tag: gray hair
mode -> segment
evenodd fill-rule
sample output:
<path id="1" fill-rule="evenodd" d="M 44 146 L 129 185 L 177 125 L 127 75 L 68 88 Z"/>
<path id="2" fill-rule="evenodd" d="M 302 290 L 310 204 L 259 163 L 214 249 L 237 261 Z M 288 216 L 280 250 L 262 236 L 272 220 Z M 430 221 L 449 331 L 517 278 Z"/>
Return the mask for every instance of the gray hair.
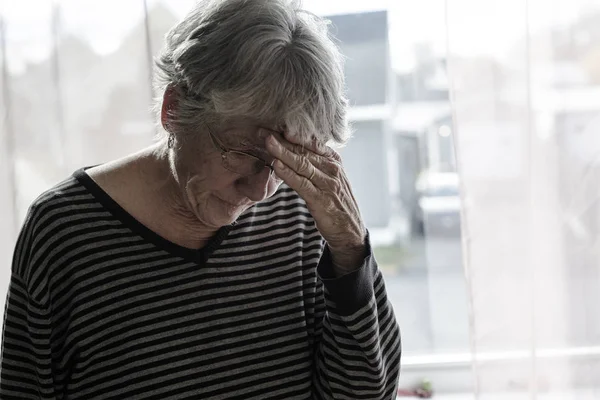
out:
<path id="1" fill-rule="evenodd" d="M 166 42 L 161 54 L 156 61 L 155 91 L 162 96 L 156 100 L 156 109 L 160 113 L 163 92 L 169 87 L 173 90 L 177 100 L 176 115 L 171 116 L 169 127 L 175 134 L 203 132 L 205 123 L 219 124 L 231 118 L 245 117 L 286 130 L 305 139 L 313 135 L 324 141 L 343 144 L 349 136 L 342 55 L 328 33 L 328 22 L 302 9 L 298 0 L 204 0 L 197 3 L 190 13 L 166 35 Z"/>

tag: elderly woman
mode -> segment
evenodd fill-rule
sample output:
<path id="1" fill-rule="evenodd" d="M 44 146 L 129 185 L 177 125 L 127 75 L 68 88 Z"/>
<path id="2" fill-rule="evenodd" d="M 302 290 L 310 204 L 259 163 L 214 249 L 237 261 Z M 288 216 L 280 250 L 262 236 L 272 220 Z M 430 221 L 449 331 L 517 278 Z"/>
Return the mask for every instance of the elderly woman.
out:
<path id="1" fill-rule="evenodd" d="M 394 399 L 399 371 L 400 347 L 399 330 L 369 243 L 369 239 L 339 157 L 325 142 L 344 142 L 347 127 L 341 55 L 328 37 L 325 23 L 287 0 L 215 0 L 200 2 L 187 17 L 170 31 L 157 65 L 157 84 L 162 91 L 158 109 L 165 135 L 156 144 L 124 158 L 75 172 L 73 176 L 41 195 L 31 206 L 16 246 L 4 325 L 0 398 L 13 399 Z"/>

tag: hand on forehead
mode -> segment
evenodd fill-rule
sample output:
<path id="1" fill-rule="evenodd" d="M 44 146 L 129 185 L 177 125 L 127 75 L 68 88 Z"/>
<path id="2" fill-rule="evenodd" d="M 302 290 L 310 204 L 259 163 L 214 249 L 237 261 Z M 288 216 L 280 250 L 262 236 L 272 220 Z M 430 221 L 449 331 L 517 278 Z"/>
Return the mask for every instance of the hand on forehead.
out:
<path id="1" fill-rule="evenodd" d="M 296 145 L 315 145 L 316 138 L 314 135 L 308 140 L 303 139 L 300 135 L 295 135 L 287 131 L 283 132 L 266 126 L 241 124 L 227 126 L 222 135 L 224 143 L 230 146 L 254 147 L 261 150 L 265 150 L 265 140 L 271 135 L 276 136 L 280 141 L 284 140 Z"/>

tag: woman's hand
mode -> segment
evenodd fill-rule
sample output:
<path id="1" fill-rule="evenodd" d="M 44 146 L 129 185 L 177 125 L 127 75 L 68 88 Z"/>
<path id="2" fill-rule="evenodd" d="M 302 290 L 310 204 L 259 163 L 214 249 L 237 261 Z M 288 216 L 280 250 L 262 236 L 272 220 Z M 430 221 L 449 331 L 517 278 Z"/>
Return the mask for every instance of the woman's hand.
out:
<path id="1" fill-rule="evenodd" d="M 275 173 L 304 199 L 316 223 L 317 228 L 329 246 L 336 274 L 340 276 L 359 268 L 362 264 L 366 249 L 366 229 L 364 225 L 347 177 L 343 169 L 340 155 L 331 148 L 314 140 L 308 143 L 293 143 L 280 136 L 271 136 L 267 138 L 267 150 L 276 160 L 274 164 Z"/>

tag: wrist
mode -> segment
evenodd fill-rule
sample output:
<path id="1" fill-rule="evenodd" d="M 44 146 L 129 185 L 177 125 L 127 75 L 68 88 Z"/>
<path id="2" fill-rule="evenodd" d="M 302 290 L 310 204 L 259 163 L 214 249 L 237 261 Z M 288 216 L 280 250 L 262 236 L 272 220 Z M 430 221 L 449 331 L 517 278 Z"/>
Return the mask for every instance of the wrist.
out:
<path id="1" fill-rule="evenodd" d="M 355 271 L 361 267 L 366 253 L 366 244 L 363 243 L 362 245 L 349 247 L 344 249 L 334 249 L 330 247 L 331 260 L 335 274 L 339 277 L 340 276 Z"/>

